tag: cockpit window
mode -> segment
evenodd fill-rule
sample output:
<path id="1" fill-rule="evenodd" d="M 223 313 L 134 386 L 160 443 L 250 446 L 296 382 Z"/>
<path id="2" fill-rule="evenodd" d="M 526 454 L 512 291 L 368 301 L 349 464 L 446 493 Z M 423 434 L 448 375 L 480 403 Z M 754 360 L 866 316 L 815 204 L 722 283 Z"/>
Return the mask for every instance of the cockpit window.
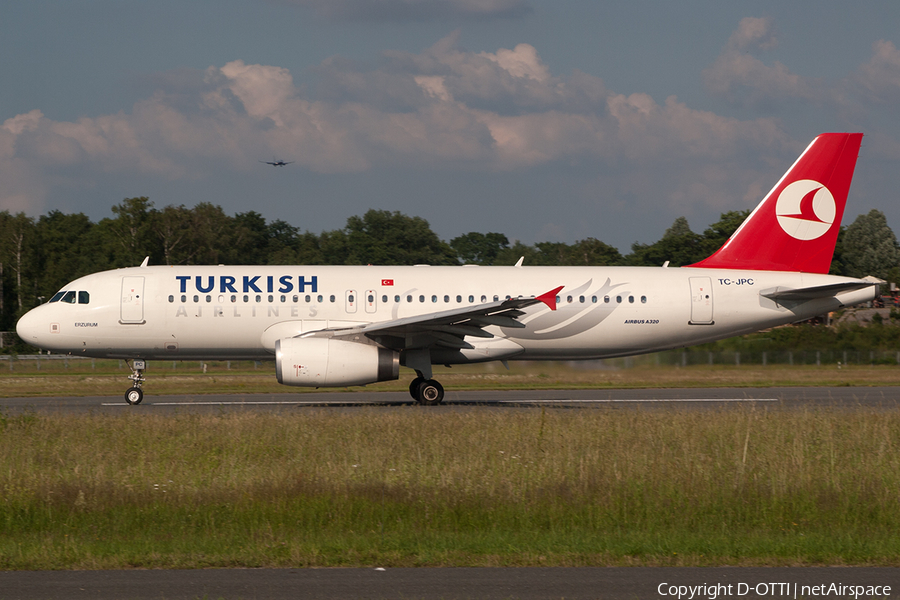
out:
<path id="1" fill-rule="evenodd" d="M 66 303 L 75 304 L 76 302 L 76 291 L 67 291 L 61 299 L 61 301 Z"/>
<path id="2" fill-rule="evenodd" d="M 89 304 L 90 300 L 90 296 L 89 292 L 83 291 L 78 291 L 78 304 Z"/>
<path id="3" fill-rule="evenodd" d="M 51 303 L 59 301 L 63 296 L 65 293 L 64 291 L 60 291 L 53 295 L 49 301 Z"/>

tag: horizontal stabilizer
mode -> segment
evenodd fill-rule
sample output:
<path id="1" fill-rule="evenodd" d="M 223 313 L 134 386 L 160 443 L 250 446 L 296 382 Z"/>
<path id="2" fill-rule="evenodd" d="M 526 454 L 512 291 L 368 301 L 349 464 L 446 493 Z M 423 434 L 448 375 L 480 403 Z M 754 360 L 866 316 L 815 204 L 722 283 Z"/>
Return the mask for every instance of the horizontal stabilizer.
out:
<path id="1" fill-rule="evenodd" d="M 823 298 L 828 298 L 833 297 L 841 293 L 863 289 L 869 287 L 879 285 L 873 282 L 857 281 L 820 286 L 796 289 L 782 290 L 761 293 L 762 296 L 778 302 L 801 302 Z"/>

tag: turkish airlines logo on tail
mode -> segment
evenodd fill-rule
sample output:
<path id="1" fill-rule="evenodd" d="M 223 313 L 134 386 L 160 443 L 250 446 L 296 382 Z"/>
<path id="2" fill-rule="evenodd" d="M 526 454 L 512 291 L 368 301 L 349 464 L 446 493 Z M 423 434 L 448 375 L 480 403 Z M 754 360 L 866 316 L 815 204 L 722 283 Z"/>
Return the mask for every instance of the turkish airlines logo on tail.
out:
<path id="1" fill-rule="evenodd" d="M 793 238 L 806 241 L 818 238 L 825 234 L 832 226 L 836 215 L 836 204 L 833 196 L 826 186 L 814 180 L 805 179 L 796 181 L 785 187 L 778 198 L 775 209 L 778 222 L 782 229 Z"/>

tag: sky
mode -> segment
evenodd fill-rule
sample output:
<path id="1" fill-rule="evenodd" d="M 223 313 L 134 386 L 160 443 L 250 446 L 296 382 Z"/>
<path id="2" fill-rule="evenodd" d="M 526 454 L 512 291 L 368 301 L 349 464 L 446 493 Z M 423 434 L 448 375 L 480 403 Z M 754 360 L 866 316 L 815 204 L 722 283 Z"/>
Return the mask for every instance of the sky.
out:
<path id="1" fill-rule="evenodd" d="M 112 216 L 110 208 L 125 198 L 147 195 L 156 207 L 212 202 L 231 214 L 253 211 L 315 233 L 344 227 L 347 218 L 375 208 L 423 217 L 445 241 L 468 232 L 499 232 L 526 243 L 597 238 L 627 252 L 633 242 L 656 242 L 677 217 L 686 216 L 693 230 L 700 233 L 725 211 L 752 209 L 819 132 L 859 131 L 865 134 L 843 224 L 875 208 L 884 212 L 893 230 L 900 230 L 900 5 L 894 0 L 853 3 L 832 0 L 790 2 L 510 0 L 34 0 L 27 2 L 0 1 L 0 210 L 38 215 L 54 210 L 85 213 L 95 221 Z M 277 158 L 294 164 L 276 168 L 262 163 Z"/>

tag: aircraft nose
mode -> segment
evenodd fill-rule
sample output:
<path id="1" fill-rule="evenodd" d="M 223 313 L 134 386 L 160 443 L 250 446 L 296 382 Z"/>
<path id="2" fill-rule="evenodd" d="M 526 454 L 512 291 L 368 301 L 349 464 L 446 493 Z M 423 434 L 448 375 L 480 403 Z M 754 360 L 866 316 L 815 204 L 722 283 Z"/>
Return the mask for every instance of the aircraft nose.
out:
<path id="1" fill-rule="evenodd" d="M 40 342 L 45 330 L 49 325 L 37 315 L 38 309 L 32 309 L 20 318 L 16 325 L 16 332 L 21 339 L 28 344 L 40 347 Z"/>

